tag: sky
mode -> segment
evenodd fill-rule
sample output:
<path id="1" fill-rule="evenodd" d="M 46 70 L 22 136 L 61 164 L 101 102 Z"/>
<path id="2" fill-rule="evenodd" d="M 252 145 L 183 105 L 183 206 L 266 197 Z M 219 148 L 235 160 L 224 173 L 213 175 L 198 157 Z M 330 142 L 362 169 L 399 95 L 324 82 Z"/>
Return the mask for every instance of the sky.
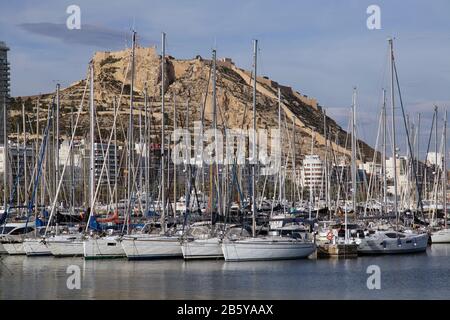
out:
<path id="1" fill-rule="evenodd" d="M 420 141 L 422 152 L 426 150 L 434 104 L 439 106 L 439 138 L 445 110 L 450 101 L 450 2 L 446 0 L 423 1 L 419 0 L 340 0 L 291 0 L 278 1 L 272 0 L 170 0 L 128 1 L 43 0 L 39 1 L 24 0 L 20 1 L 0 1 L 0 39 L 10 47 L 9 58 L 11 65 L 11 92 L 13 96 L 53 92 L 56 83 L 67 86 L 85 76 L 88 62 L 95 51 L 119 50 L 130 46 L 131 29 L 137 30 L 139 46 L 160 46 L 161 31 L 167 33 L 167 53 L 177 58 L 210 57 L 212 48 L 216 48 L 219 57 L 231 57 L 240 68 L 252 69 L 252 39 L 259 39 L 259 73 L 317 100 L 345 130 L 348 126 L 353 88 L 357 86 L 357 125 L 360 138 L 375 147 L 383 87 L 389 90 L 388 37 L 395 37 L 394 49 L 405 111 L 414 123 L 420 111 L 422 117 Z M 66 11 L 71 4 L 79 6 L 81 13 L 81 30 L 69 30 L 66 25 L 69 15 Z M 381 29 L 370 30 L 367 26 L 369 5 L 379 5 Z M 400 150 L 404 154 L 406 138 L 400 108 L 396 108 L 396 125 Z"/>

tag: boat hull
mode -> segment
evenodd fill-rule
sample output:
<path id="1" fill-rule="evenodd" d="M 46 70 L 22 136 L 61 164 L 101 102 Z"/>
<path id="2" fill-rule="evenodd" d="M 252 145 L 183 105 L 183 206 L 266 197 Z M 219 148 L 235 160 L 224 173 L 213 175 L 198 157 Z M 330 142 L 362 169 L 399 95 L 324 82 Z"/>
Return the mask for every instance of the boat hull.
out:
<path id="1" fill-rule="evenodd" d="M 439 243 L 450 243 L 450 229 L 442 229 L 444 230 L 440 230 L 431 234 L 431 241 L 436 244 Z"/>
<path id="2" fill-rule="evenodd" d="M 33 240 L 27 240 L 23 242 L 23 247 L 25 252 L 27 256 L 46 256 L 53 255 L 51 251 L 48 247 L 46 243 L 42 242 L 42 240 L 40 239 L 37 239 Z"/>
<path id="3" fill-rule="evenodd" d="M 120 243 L 117 238 L 113 238 L 108 238 L 90 239 L 83 241 L 83 250 L 85 259 L 104 259 L 121 258 L 126 257 L 125 251 Z"/>
<path id="4" fill-rule="evenodd" d="M 3 246 L 6 251 L 9 255 L 24 255 L 26 254 L 23 246 L 23 242 L 11 242 L 9 243 L 3 243 Z"/>
<path id="5" fill-rule="evenodd" d="M 271 240 L 265 240 L 251 239 L 249 240 L 234 240 L 236 241 L 225 240 L 222 244 L 222 248 L 225 260 L 228 261 L 246 261 L 269 260 L 276 260 L 297 259 L 306 258 L 310 255 L 315 252 L 316 248 L 315 244 L 313 243 L 299 241 Z"/>
<path id="6" fill-rule="evenodd" d="M 83 248 L 83 242 L 81 241 L 48 241 L 47 245 L 51 252 L 55 257 L 66 257 L 83 256 L 84 253 Z"/>
<path id="7" fill-rule="evenodd" d="M 369 255 L 373 254 L 377 255 L 382 254 L 396 254 L 417 253 L 426 251 L 428 243 L 428 234 L 422 234 L 409 237 L 405 239 L 390 238 L 378 239 L 365 239 L 359 244 L 358 249 L 358 255 Z"/>
<path id="8" fill-rule="evenodd" d="M 180 243 L 178 238 L 170 237 L 162 237 L 156 236 L 154 237 L 124 237 L 121 242 L 124 252 L 129 260 L 148 259 L 180 258 L 184 257 L 183 256 Z"/>
<path id="9" fill-rule="evenodd" d="M 181 247 L 184 259 L 188 260 L 197 259 L 222 259 L 224 257 L 220 239 L 216 238 L 212 238 L 208 239 L 195 239 L 197 240 L 183 242 Z"/>

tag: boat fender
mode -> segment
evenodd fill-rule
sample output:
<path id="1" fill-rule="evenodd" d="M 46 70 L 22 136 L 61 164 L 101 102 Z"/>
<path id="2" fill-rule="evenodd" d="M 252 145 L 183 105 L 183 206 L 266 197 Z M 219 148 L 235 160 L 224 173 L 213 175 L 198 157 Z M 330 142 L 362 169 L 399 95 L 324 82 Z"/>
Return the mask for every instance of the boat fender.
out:
<path id="1" fill-rule="evenodd" d="M 334 237 L 334 235 L 332 231 L 330 230 L 327 235 L 327 238 L 330 242 Z"/>

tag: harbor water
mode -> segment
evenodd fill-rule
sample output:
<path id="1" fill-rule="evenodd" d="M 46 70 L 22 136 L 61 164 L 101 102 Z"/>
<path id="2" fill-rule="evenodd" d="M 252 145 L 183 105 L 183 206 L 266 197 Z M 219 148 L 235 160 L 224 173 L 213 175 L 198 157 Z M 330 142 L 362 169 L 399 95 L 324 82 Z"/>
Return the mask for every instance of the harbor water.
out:
<path id="1" fill-rule="evenodd" d="M 392 256 L 369 256 L 346 260 L 314 259 L 283 261 L 244 262 L 204 261 L 165 260 L 147 261 L 127 261 L 127 259 L 86 261 L 82 258 L 66 258 L 11 256 L 2 256 L 0 262 L 0 299 L 197 299 L 448 299 L 450 295 L 450 245 L 433 245 L 427 249 L 426 253 Z M 367 281 L 371 274 L 367 273 L 368 267 L 376 265 L 380 270 L 380 289 L 368 289 Z M 81 288 L 69 289 L 67 283 L 71 274 L 69 267 L 79 270 Z"/>

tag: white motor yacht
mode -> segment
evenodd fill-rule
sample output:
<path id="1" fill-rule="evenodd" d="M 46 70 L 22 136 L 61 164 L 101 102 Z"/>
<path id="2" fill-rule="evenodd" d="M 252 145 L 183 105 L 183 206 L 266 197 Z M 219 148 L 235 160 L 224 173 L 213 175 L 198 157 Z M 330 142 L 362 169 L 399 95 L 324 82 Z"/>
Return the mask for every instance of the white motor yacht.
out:
<path id="1" fill-rule="evenodd" d="M 0 227 L 0 243 L 2 246 L 2 251 L 3 251 L 11 255 L 24 255 L 26 254 L 24 249 L 23 242 L 25 238 L 34 235 L 35 229 L 35 222 L 33 221 L 28 223 L 22 222 L 8 223 Z"/>
<path id="2" fill-rule="evenodd" d="M 428 240 L 428 234 L 424 233 L 420 234 L 409 232 L 383 231 L 377 231 L 367 235 L 363 238 L 358 246 L 358 254 L 392 254 L 413 253 L 426 251 Z"/>

